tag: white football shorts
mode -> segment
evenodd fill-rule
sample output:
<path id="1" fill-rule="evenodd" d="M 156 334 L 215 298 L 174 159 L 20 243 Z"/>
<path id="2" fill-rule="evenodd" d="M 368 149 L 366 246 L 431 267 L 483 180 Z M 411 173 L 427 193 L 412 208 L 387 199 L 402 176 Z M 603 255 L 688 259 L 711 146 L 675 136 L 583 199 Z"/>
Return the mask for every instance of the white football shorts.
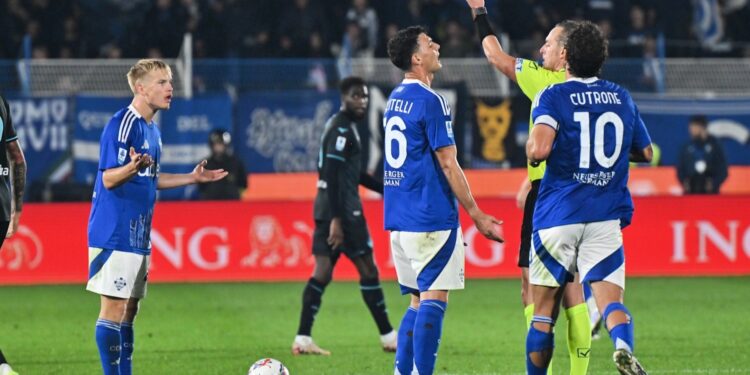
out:
<path id="1" fill-rule="evenodd" d="M 553 287 L 558 287 L 573 280 L 575 272 L 579 271 L 581 282 L 607 281 L 615 284 L 624 289 L 625 285 L 625 266 L 622 234 L 619 220 L 609 220 L 597 222 L 573 224 L 537 230 L 532 233 L 529 275 L 531 284 Z"/>
<path id="2" fill-rule="evenodd" d="M 151 256 L 122 251 L 97 248 L 89 248 L 89 278 L 86 289 L 97 294 L 118 298 L 136 298 L 141 299 L 145 297 L 147 277 Z"/>
<path id="3" fill-rule="evenodd" d="M 455 290 L 464 288 L 465 252 L 461 228 L 430 232 L 415 232 L 393 231 L 390 234 L 391 251 L 399 283 L 403 294 L 422 292 L 430 290 Z"/>

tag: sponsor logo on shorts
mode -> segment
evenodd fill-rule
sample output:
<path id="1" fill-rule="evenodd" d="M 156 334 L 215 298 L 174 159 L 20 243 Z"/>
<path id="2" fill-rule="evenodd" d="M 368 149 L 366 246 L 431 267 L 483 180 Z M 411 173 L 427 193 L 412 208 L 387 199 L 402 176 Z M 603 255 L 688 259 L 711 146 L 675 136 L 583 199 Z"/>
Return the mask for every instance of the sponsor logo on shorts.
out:
<path id="1" fill-rule="evenodd" d="M 120 277 L 114 281 L 115 288 L 119 291 L 127 285 L 127 284 L 124 278 Z"/>

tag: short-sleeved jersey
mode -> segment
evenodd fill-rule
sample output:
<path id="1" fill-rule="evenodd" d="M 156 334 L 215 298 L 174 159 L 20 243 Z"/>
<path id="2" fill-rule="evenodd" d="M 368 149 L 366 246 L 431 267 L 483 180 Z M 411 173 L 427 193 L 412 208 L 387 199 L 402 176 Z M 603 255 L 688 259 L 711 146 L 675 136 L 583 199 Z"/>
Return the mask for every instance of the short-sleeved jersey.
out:
<path id="1" fill-rule="evenodd" d="M 18 140 L 10 113 L 9 103 L 2 97 L 0 97 L 0 186 L 0 202 L 2 205 L 1 220 L 6 221 L 10 221 L 12 196 L 11 192 L 10 169 L 9 161 L 7 157 L 7 143 Z"/>
<path id="2" fill-rule="evenodd" d="M 535 61 L 518 58 L 516 61 L 515 74 L 516 72 L 516 80 L 521 90 L 533 103 L 534 99 L 540 91 L 551 84 L 560 83 L 565 81 L 565 70 L 552 71 L 541 66 Z M 528 176 L 530 181 L 542 179 L 546 165 L 543 161 L 537 167 L 527 163 Z M 529 115 L 529 135 L 533 126 L 531 114 Z"/>
<path id="3" fill-rule="evenodd" d="M 457 202 L 434 152 L 443 147 L 455 145 L 453 134 L 450 109 L 444 98 L 420 81 L 406 78 L 401 84 L 393 90 L 387 102 L 383 122 L 385 134 L 384 188 L 385 230 L 423 232 L 453 229 L 458 227 Z"/>
<path id="4" fill-rule="evenodd" d="M 573 78 L 564 83 L 553 85 L 542 91 L 535 100 L 537 104 L 532 114 L 536 126 L 550 126 L 557 131 L 550 155 L 547 159 L 547 169 L 542 180 L 534 214 L 534 230 L 570 224 L 620 219 L 623 227 L 629 224 L 632 218 L 633 204 L 627 185 L 629 168 L 629 155 L 631 150 L 641 150 L 650 145 L 651 140 L 636 106 L 628 92 L 616 84 L 595 77 L 586 79 Z"/>
<path id="5" fill-rule="evenodd" d="M 331 220 L 331 213 L 327 189 L 329 181 L 326 180 L 327 170 L 332 159 L 343 162 L 343 167 L 339 169 L 338 177 L 339 195 L 341 199 L 342 217 L 345 221 L 350 220 L 362 215 L 362 206 L 358 189 L 362 166 L 360 137 L 357 130 L 356 123 L 343 112 L 338 112 L 327 121 L 321 139 L 321 146 L 318 159 L 318 170 L 319 176 L 318 189 L 314 205 L 314 214 L 315 220 Z"/>
<path id="6" fill-rule="evenodd" d="M 105 127 L 101 136 L 99 169 L 95 183 L 88 229 L 88 246 L 130 252 L 147 255 L 151 250 L 150 233 L 157 188 L 161 150 L 161 137 L 159 129 L 154 122 L 148 123 L 132 105 L 117 112 Z M 130 162 L 129 150 L 132 146 L 137 153 L 148 153 L 155 162 L 152 166 L 139 171 L 136 175 L 120 186 L 108 190 L 103 183 L 103 172 L 108 169 L 120 167 Z"/>

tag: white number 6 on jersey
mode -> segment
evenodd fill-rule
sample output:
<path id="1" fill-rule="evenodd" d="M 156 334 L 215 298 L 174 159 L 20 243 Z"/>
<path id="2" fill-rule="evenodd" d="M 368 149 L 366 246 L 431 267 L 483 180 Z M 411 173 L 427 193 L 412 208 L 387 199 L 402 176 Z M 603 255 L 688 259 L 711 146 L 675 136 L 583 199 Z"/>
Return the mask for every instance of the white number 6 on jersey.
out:
<path id="1" fill-rule="evenodd" d="M 403 132 L 406 128 L 404 121 L 399 116 L 394 116 L 387 120 L 385 124 L 385 154 L 387 163 L 393 168 L 396 169 L 400 168 L 406 160 L 407 140 Z M 392 146 L 394 140 L 398 146 L 398 157 L 394 157 Z"/>

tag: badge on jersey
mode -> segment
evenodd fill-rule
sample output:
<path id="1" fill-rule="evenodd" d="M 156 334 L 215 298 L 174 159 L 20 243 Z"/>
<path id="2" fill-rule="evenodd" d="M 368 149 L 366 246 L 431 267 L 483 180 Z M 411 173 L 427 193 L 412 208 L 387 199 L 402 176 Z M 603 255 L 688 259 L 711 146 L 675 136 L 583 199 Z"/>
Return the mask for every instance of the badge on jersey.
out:
<path id="1" fill-rule="evenodd" d="M 127 154 L 127 153 L 126 149 L 122 148 L 119 148 L 118 155 L 118 162 L 119 164 L 123 164 L 125 161 Z"/>
<path id="2" fill-rule="evenodd" d="M 523 68 L 523 60 L 519 58 L 515 60 L 517 61 L 516 62 L 515 67 L 516 72 L 521 72 Z"/>
<path id="3" fill-rule="evenodd" d="M 342 136 L 338 136 L 336 142 L 335 149 L 338 151 L 343 151 L 346 145 L 346 138 Z"/>
<path id="4" fill-rule="evenodd" d="M 446 121 L 445 124 L 447 133 L 450 138 L 454 138 L 452 127 L 452 121 Z"/>

